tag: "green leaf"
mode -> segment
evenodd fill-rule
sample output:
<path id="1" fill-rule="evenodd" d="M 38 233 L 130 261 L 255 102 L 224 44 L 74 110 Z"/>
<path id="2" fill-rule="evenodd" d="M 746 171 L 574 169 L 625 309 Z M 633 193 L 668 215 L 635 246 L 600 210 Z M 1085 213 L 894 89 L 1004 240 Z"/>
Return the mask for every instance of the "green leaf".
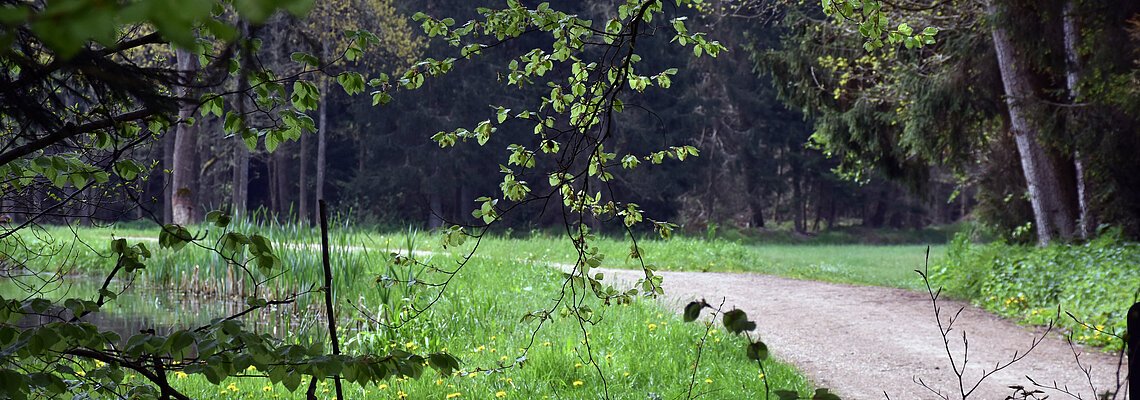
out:
<path id="1" fill-rule="evenodd" d="M 821 388 L 816 390 L 816 391 L 810 400 L 841 400 L 839 396 L 829 392 L 829 389 L 825 388 Z"/>
<path id="2" fill-rule="evenodd" d="M 163 226 L 161 233 L 160 231 L 159 242 L 161 248 L 169 248 L 176 252 L 185 246 L 185 244 L 194 239 L 187 229 L 179 225 L 173 224 L 168 224 Z"/>
<path id="3" fill-rule="evenodd" d="M 722 321 L 724 326 L 731 332 L 737 334 L 747 331 L 755 330 L 756 326 L 755 322 L 748 320 L 747 315 L 743 310 L 735 309 L 724 313 Z"/>
<path id="4" fill-rule="evenodd" d="M 747 357 L 752 360 L 765 361 L 769 357 L 769 353 L 768 348 L 764 342 L 757 341 L 749 344 L 746 350 Z"/>
<path id="5" fill-rule="evenodd" d="M 693 301 L 684 307 L 683 320 L 686 322 L 690 322 L 694 321 L 698 318 L 701 311 L 707 304 L 703 301 Z"/>
<path id="6" fill-rule="evenodd" d="M 459 369 L 459 360 L 447 353 L 433 353 L 428 355 L 428 361 L 430 366 L 438 371 L 442 376 L 450 376 L 452 372 Z"/>
<path id="7" fill-rule="evenodd" d="M 208 213 L 205 218 L 206 222 L 212 223 L 216 226 L 221 228 L 225 228 L 229 223 L 231 221 L 231 217 L 227 214 L 221 211 L 216 210 Z"/>

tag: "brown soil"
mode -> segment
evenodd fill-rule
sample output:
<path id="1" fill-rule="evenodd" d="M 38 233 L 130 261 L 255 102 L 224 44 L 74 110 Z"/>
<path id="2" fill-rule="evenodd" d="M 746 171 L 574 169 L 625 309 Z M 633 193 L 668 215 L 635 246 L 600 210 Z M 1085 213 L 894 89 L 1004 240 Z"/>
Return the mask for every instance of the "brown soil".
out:
<path id="1" fill-rule="evenodd" d="M 715 305 L 724 299 L 725 309 L 741 308 L 758 324 L 757 332 L 776 357 L 797 367 L 820 387 L 826 387 L 846 399 L 932 399 L 943 398 L 915 382 L 922 381 L 952 399 L 962 398 L 927 294 L 899 289 L 814 282 L 753 274 L 681 272 L 659 272 L 664 278 L 667 306 L 679 312 L 687 302 L 702 298 Z M 964 382 L 967 391 L 983 373 L 1027 350 L 1042 331 L 1017 325 L 963 302 L 940 300 L 943 320 L 963 309 L 950 334 L 950 349 L 960 367 L 963 354 L 962 332 L 967 334 L 969 355 Z M 1024 359 L 986 379 L 969 398 L 974 399 L 1003 399 L 1012 394 L 1011 385 L 1033 387 L 1026 375 L 1043 384 L 1067 387 L 1087 399 L 1094 398 L 1088 378 L 1075 362 L 1074 351 L 1059 334 L 1051 334 Z M 1077 347 L 1081 363 L 1091 369 L 1091 379 L 1098 393 L 1115 389 L 1118 355 Z M 641 271 L 604 270 L 607 278 L 631 281 L 641 277 Z M 1044 389 L 1052 399 L 1070 398 L 1054 390 Z"/>

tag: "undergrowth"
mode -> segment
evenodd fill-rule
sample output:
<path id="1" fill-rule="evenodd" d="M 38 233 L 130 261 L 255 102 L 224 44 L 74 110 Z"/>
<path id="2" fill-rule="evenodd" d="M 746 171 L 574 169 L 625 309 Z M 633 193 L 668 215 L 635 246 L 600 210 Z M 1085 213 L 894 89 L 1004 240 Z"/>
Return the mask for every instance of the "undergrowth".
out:
<path id="1" fill-rule="evenodd" d="M 1129 307 L 1137 300 L 1137 290 L 1140 286 L 1140 245 L 1123 241 L 1118 233 L 1109 231 L 1097 239 L 1081 245 L 1053 245 L 1042 248 L 998 242 L 986 244 L 971 243 L 967 234 L 960 234 L 951 242 L 945 259 L 934 264 L 932 280 L 952 296 L 968 299 L 987 310 L 1030 324 L 1044 324 L 1056 317 L 1057 326 L 1068 331 L 1077 342 L 1117 350 L 1123 345 L 1119 338 L 1124 334 L 1126 326 L 1125 316 Z"/>

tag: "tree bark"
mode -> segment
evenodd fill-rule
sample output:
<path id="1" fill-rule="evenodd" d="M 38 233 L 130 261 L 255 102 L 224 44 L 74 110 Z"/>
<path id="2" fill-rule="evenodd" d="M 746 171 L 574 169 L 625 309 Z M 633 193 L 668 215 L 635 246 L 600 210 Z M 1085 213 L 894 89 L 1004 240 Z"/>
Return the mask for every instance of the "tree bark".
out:
<path id="1" fill-rule="evenodd" d="M 1075 14 L 1076 0 L 1067 0 L 1064 5 L 1062 20 L 1066 58 L 1066 84 L 1070 101 L 1075 103 L 1081 95 L 1079 85 L 1082 68 L 1079 51 L 1079 25 Z M 1088 188 L 1088 178 L 1086 168 L 1086 162 L 1080 150 L 1080 143 L 1076 143 L 1073 155 L 1076 179 L 1079 214 L 1079 230 L 1081 238 L 1087 240 L 1093 237 L 1096 232 L 1096 217 L 1090 205 L 1090 192 Z"/>
<path id="2" fill-rule="evenodd" d="M 174 144 L 172 174 L 172 223 L 185 225 L 195 221 L 195 211 L 194 192 L 196 188 L 194 183 L 198 170 L 196 163 L 196 138 L 198 129 L 193 125 L 187 122 L 193 115 L 195 107 L 193 103 L 184 101 L 179 111 L 179 121 L 175 129 L 176 133 Z M 184 74 L 187 84 L 193 80 L 198 68 L 197 56 L 187 51 L 179 49 L 176 53 L 177 66 L 180 72 Z M 187 85 L 179 89 L 179 95 L 185 99 L 193 98 L 193 93 Z"/>
<path id="3" fill-rule="evenodd" d="M 318 202 L 326 200 L 324 197 L 324 191 L 326 171 L 327 126 L 327 112 L 328 108 L 327 99 L 328 86 L 327 81 L 322 79 L 319 85 L 320 95 L 320 100 L 318 122 L 318 138 L 316 168 L 315 189 L 315 198 Z"/>
<path id="4" fill-rule="evenodd" d="M 234 149 L 233 184 L 233 202 L 232 207 L 234 216 L 241 216 L 246 215 L 248 199 L 249 169 L 250 153 L 244 142 L 239 141 L 236 145 Z"/>
<path id="5" fill-rule="evenodd" d="M 1001 23 L 993 23 L 991 32 L 1002 78 L 1011 130 L 1017 145 L 1033 211 L 1039 245 L 1046 245 L 1058 239 L 1067 240 L 1072 238 L 1074 231 L 1074 219 L 1063 194 L 1063 186 L 1060 181 L 1059 174 L 1039 140 L 1038 127 L 1034 124 L 1027 105 L 1036 93 L 1026 61 L 1021 59 L 1009 33 Z M 991 0 L 987 2 L 987 12 L 991 15 L 997 15 L 997 9 Z"/>
<path id="6" fill-rule="evenodd" d="M 299 186 L 298 195 L 298 222 L 303 223 L 308 220 L 308 206 L 307 195 L 308 189 L 307 182 L 309 143 L 308 134 L 302 133 L 300 142 L 300 149 L 298 182 Z"/>
<path id="7" fill-rule="evenodd" d="M 163 135 L 162 141 L 163 152 L 162 171 L 162 178 L 163 186 L 162 188 L 163 224 L 170 224 L 173 220 L 173 208 L 172 204 L 173 192 L 173 170 L 174 148 L 176 133 L 172 130 Z"/>

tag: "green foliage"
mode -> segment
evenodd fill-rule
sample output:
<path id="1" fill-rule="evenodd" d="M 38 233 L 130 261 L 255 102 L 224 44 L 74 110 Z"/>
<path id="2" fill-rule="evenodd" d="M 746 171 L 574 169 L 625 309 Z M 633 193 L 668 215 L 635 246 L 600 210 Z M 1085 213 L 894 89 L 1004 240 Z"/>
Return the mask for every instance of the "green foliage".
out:
<path id="1" fill-rule="evenodd" d="M 1140 286 L 1140 274 L 1135 267 L 1140 261 L 1140 247 L 1135 243 L 1122 241 L 1118 232 L 1105 234 L 1093 241 L 1082 245 L 1054 245 L 1042 248 L 1001 243 L 972 244 L 964 234 L 955 239 L 944 262 L 932 263 L 932 281 L 952 295 L 966 298 L 993 312 L 1034 324 L 1043 324 L 1053 319 L 1079 342 L 1116 349 L 1123 345 L 1119 338 L 1125 331 L 1125 316 L 1129 307 L 1136 302 L 1136 288 Z"/>

